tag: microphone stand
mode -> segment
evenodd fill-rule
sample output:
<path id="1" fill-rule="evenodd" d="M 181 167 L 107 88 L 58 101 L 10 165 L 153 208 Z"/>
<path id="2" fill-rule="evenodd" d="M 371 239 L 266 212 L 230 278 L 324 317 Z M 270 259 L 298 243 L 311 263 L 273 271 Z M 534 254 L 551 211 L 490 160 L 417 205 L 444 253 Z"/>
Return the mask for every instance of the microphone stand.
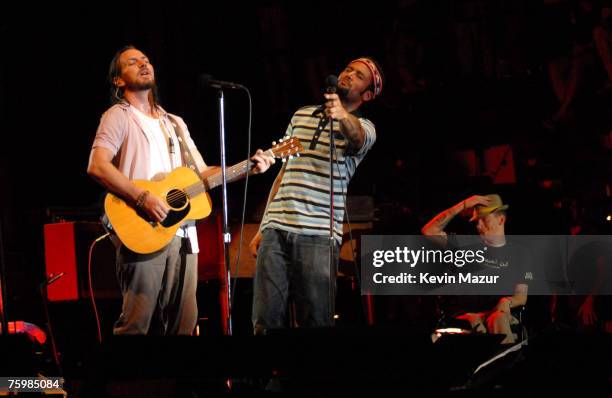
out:
<path id="1" fill-rule="evenodd" d="M 221 304 L 227 308 L 227 313 L 220 315 L 226 317 L 223 321 L 224 331 L 226 335 L 231 336 L 232 334 L 231 299 L 230 280 L 230 251 L 229 247 L 231 240 L 231 235 L 228 224 L 227 182 L 226 173 L 225 131 L 224 98 L 223 88 L 219 85 L 218 89 L 219 123 L 220 145 L 221 167 L 222 191 L 223 234 L 224 250 L 224 264 L 225 282 L 222 288 L 226 290 L 226 295 L 221 299 L 225 301 Z"/>
<path id="2" fill-rule="evenodd" d="M 330 123 L 330 131 L 329 135 L 330 139 L 329 154 L 329 176 L 330 198 L 330 212 L 329 235 L 329 255 L 328 259 L 329 271 L 329 300 L 328 304 L 331 326 L 335 326 L 335 282 L 336 274 L 334 258 L 335 247 L 334 226 L 334 190 L 333 171 L 334 159 L 336 154 L 334 125 L 334 121 L 332 117 L 329 117 Z M 329 87 L 327 91 L 330 93 L 336 93 L 336 87 Z"/>
<path id="3" fill-rule="evenodd" d="M 230 250 L 229 246 L 232 239 L 232 235 L 229 230 L 227 196 L 227 177 L 225 171 L 226 166 L 225 153 L 225 99 L 223 95 L 223 87 L 219 85 L 219 140 L 221 148 L 221 188 L 223 199 L 223 244 L 224 266 L 223 272 L 226 280 L 222 282 L 221 291 L 221 310 L 221 317 L 226 317 L 223 320 L 224 333 L 228 336 L 232 336 L 232 316 L 231 299 L 230 295 L 232 294 L 230 287 Z M 226 312 L 222 311 L 225 306 Z M 225 289 L 225 294 L 222 293 Z"/>

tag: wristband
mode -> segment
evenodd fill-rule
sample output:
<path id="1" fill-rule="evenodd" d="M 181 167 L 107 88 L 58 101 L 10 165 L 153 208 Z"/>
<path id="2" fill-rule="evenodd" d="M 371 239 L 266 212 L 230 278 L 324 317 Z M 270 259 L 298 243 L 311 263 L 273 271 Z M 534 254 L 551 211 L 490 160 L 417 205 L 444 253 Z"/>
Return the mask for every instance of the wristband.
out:
<path id="1" fill-rule="evenodd" d="M 150 192 L 151 191 L 145 190 L 139 195 L 136 202 L 136 206 L 137 208 L 141 208 L 143 206 L 144 202 L 144 201 Z"/>

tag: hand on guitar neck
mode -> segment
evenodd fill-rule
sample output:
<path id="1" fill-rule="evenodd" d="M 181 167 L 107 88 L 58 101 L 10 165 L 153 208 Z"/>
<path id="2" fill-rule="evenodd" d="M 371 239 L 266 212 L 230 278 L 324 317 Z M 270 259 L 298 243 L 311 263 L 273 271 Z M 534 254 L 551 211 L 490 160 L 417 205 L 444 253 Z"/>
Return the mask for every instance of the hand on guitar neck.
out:
<path id="1" fill-rule="evenodd" d="M 274 164 L 275 162 L 274 156 L 269 154 L 260 149 L 258 149 L 255 154 L 255 155 L 251 157 L 251 161 L 252 161 L 256 164 L 251 169 L 252 174 L 258 174 L 263 173 L 268 170 L 270 166 Z"/>

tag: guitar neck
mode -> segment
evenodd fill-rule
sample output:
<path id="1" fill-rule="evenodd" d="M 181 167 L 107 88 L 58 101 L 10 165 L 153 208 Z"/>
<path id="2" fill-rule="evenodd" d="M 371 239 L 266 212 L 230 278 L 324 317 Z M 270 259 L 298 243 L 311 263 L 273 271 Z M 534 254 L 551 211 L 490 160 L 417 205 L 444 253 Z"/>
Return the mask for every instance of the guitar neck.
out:
<path id="1" fill-rule="evenodd" d="M 194 197 L 203 193 L 209 191 L 222 184 L 222 171 L 220 170 L 206 177 L 201 181 L 189 186 L 184 189 L 185 193 L 190 197 Z M 226 168 L 226 176 L 227 182 L 232 182 L 241 178 L 247 174 L 255 164 L 252 160 L 246 160 L 235 165 Z"/>
<path id="2" fill-rule="evenodd" d="M 204 178 L 203 181 L 199 182 L 188 187 L 185 190 L 188 196 L 193 197 L 202 193 L 210 190 L 222 184 L 222 171 L 221 168 L 219 170 Z M 233 182 L 245 176 L 255 166 L 255 162 L 248 159 L 225 169 L 226 177 L 227 182 Z M 276 155 L 272 148 L 264 152 L 269 156 L 275 157 Z"/>
<path id="3" fill-rule="evenodd" d="M 255 162 L 248 159 L 241 162 L 230 167 L 226 168 L 226 176 L 227 182 L 233 182 L 245 176 L 255 166 Z M 212 174 L 204 179 L 204 183 L 206 190 L 210 190 L 222 184 L 222 171 L 220 167 L 219 171 Z M 271 150 L 273 149 L 269 149 L 263 153 L 271 157 L 275 157 L 275 153 Z"/>
<path id="4" fill-rule="evenodd" d="M 246 160 L 241 162 L 230 167 L 226 168 L 226 176 L 227 182 L 232 182 L 237 180 L 245 176 L 251 169 L 255 164 L 252 160 Z M 203 179 L 206 190 L 210 190 L 222 184 L 222 169 Z"/>

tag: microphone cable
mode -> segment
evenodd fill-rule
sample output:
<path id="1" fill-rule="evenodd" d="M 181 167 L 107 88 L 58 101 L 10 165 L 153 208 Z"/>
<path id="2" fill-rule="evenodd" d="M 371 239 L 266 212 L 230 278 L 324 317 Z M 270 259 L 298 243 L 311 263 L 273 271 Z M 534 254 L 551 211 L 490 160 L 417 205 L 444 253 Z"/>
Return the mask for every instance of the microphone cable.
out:
<path id="1" fill-rule="evenodd" d="M 344 183 L 344 179 L 342 176 L 337 156 L 335 158 L 336 168 L 340 177 L 340 179 L 342 190 L 342 194 L 344 198 L 345 208 L 345 213 L 347 220 L 347 224 L 349 232 L 349 238 L 351 253 L 355 276 L 357 280 L 357 284 L 360 290 L 361 286 L 361 278 L 360 271 L 355 254 L 355 249 L 353 243 L 352 227 L 351 226 L 348 205 L 348 188 Z M 367 311 L 364 303 L 362 299 L 360 299 L 362 314 L 367 321 Z M 338 251 L 339 261 L 340 259 L 341 245 Z M 346 159 L 345 161 L 345 168 L 346 166 Z M 348 176 L 348 169 L 347 174 Z"/>
<path id="2" fill-rule="evenodd" d="M 66 274 L 65 272 L 61 272 L 56 275 L 52 274 L 48 275 L 46 279 L 39 284 L 39 292 L 41 296 L 46 323 L 51 345 L 51 351 L 55 365 L 60 376 L 64 375 L 61 362 L 54 331 L 53 330 L 48 305 L 48 286 L 55 282 Z"/>
<path id="3" fill-rule="evenodd" d="M 240 235 L 235 264 L 235 276 L 231 288 L 231 292 L 230 308 L 233 313 L 234 302 L 240 266 L 240 261 L 242 249 L 244 227 L 245 223 L 247 196 L 248 194 L 249 170 L 247 170 L 244 189 L 242 210 L 240 228 Z M 241 87 L 247 93 L 249 107 L 248 116 L 247 152 L 247 165 L 251 156 L 252 121 L 252 99 L 250 91 L 245 87 Z M 231 274 L 231 267 L 230 269 L 230 276 Z"/>
<path id="4" fill-rule="evenodd" d="M 102 339 L 101 324 L 97 307 L 94 294 L 92 279 L 92 255 L 94 247 L 98 242 L 111 235 L 108 232 L 103 235 L 95 239 L 90 246 L 88 260 L 88 282 L 91 302 L 94 313 L 94 316 L 96 321 L 98 342 L 102 344 Z"/>

